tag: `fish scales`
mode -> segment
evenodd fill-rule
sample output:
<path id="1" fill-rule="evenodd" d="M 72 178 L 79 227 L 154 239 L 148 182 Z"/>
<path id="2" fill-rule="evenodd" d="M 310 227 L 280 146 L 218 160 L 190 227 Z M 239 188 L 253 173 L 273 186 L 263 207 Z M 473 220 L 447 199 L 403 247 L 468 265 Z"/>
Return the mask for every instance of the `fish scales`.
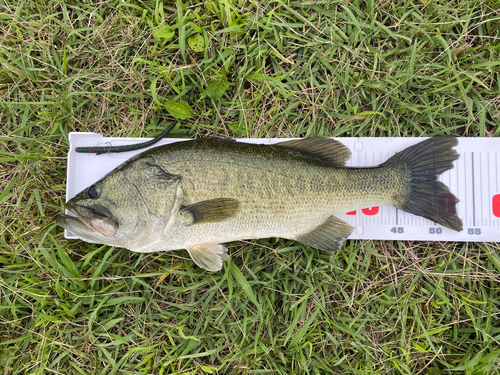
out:
<path id="1" fill-rule="evenodd" d="M 335 167 L 309 159 L 298 157 L 287 150 L 275 149 L 269 154 L 267 146 L 250 147 L 243 143 L 220 143 L 225 152 L 221 158 L 220 149 L 212 148 L 211 141 L 203 140 L 195 152 L 191 149 L 179 151 L 171 148 L 152 150 L 151 155 L 157 164 L 170 173 L 182 176 L 186 205 L 201 201 L 222 197 L 238 199 L 241 204 L 241 210 L 232 218 L 222 222 L 201 224 L 197 226 L 184 226 L 166 241 L 171 249 L 184 248 L 194 245 L 202 232 L 207 237 L 206 242 L 224 242 L 244 239 L 274 237 L 293 238 L 319 225 L 332 215 L 341 214 L 353 209 L 363 208 L 382 203 L 389 203 L 393 192 L 399 192 L 394 185 L 397 180 L 397 174 L 391 169 L 380 170 L 363 168 L 357 169 Z"/>

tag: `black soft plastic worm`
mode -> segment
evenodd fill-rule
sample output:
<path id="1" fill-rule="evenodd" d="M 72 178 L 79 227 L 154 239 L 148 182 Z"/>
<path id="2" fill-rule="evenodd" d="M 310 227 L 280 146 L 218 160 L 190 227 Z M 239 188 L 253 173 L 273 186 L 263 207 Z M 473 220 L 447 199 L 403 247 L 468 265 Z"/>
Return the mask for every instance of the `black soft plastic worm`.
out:
<path id="1" fill-rule="evenodd" d="M 116 153 L 132 151 L 144 148 L 152 145 L 156 143 L 170 132 L 171 129 L 176 125 L 177 121 L 173 121 L 163 132 L 156 137 L 150 140 L 145 142 L 128 145 L 118 146 L 113 146 L 91 147 L 77 147 L 76 150 L 77 153 L 94 153 L 98 155 L 106 153 Z"/>

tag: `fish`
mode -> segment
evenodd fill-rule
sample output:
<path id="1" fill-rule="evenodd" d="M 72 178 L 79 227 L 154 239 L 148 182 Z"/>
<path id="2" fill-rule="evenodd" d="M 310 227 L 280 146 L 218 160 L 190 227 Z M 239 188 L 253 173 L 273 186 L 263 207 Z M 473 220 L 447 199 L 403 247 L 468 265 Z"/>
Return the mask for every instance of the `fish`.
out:
<path id="1" fill-rule="evenodd" d="M 293 240 L 323 251 L 332 252 L 339 250 L 354 228 L 336 216 L 353 210 L 382 205 L 391 205 L 401 210 L 423 217 L 456 231 L 463 230 L 462 220 L 457 216 L 456 204 L 458 200 L 445 184 L 437 180 L 440 174 L 452 168 L 459 155 L 454 148 L 458 143 L 457 138 L 449 134 L 424 140 L 399 152 L 380 165 L 360 168 L 344 166 L 351 156 L 349 148 L 333 138 L 308 138 L 291 140 L 271 145 L 253 144 L 238 142 L 230 139 L 204 138 L 173 143 L 149 149 L 131 158 L 69 200 L 64 206 L 69 213 L 56 216 L 56 223 L 86 242 L 111 245 L 142 253 L 185 249 L 197 266 L 210 271 L 220 271 L 228 255 L 227 242 L 275 237 Z"/>

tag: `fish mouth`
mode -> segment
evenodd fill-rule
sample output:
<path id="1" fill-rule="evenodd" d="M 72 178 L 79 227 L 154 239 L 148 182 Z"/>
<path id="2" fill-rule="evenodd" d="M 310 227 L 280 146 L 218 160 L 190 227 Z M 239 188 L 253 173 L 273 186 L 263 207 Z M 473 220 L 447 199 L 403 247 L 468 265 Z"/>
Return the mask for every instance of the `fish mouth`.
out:
<path id="1" fill-rule="evenodd" d="M 56 223 L 63 228 L 73 232 L 75 235 L 83 237 L 99 235 L 106 237 L 113 237 L 119 227 L 116 222 L 97 210 L 90 207 L 81 206 L 68 202 L 65 205 L 65 209 L 69 211 L 72 215 L 62 214 L 57 215 L 56 219 Z"/>
<path id="2" fill-rule="evenodd" d="M 56 217 L 56 222 L 57 224 L 65 229 L 71 230 L 74 226 L 75 224 L 78 225 L 85 225 L 85 222 L 78 217 L 72 215 L 62 214 L 58 214 Z"/>
<path id="3" fill-rule="evenodd" d="M 92 226 L 88 225 L 88 219 L 86 220 L 81 216 L 79 215 L 78 211 L 77 206 L 69 202 L 65 203 L 65 210 L 69 211 L 70 214 L 60 214 L 56 216 L 56 223 L 63 228 L 73 232 L 81 232 L 81 229 L 89 229 L 92 231 L 97 232 Z"/>

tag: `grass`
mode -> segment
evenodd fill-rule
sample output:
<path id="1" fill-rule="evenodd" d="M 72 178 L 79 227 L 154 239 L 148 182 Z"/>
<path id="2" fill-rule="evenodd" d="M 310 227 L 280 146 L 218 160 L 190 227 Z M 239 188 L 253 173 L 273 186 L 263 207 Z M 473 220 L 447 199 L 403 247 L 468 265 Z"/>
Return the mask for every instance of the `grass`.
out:
<path id="1" fill-rule="evenodd" d="M 53 220 L 65 202 L 65 175 L 68 131 L 92 131 L 114 136 L 150 136 L 158 134 L 171 121 L 166 101 L 186 101 L 194 114 L 173 131 L 173 137 L 423 136 L 447 133 L 463 136 L 500 136 L 500 1 L 250 1 L 236 0 L 176 1 L 0 0 L 0 368 L 2 374 L 325 374 L 498 374 L 500 370 L 500 261 L 499 244 L 351 241 L 337 254 L 326 254 L 290 241 L 267 239 L 230 245 L 231 259 L 218 274 L 196 268 L 185 251 L 140 255 L 125 250 L 65 239 Z"/>

